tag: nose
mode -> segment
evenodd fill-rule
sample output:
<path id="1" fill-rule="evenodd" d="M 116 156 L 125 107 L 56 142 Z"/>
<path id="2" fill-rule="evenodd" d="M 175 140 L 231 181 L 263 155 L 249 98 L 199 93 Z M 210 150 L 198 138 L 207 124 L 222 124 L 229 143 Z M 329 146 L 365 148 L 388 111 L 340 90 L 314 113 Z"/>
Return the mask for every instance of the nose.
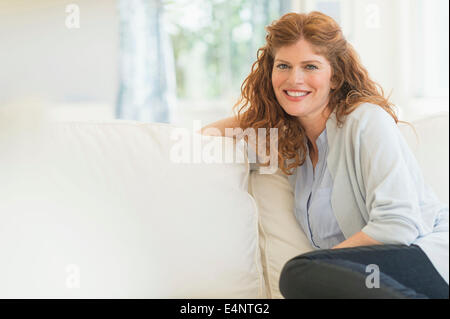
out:
<path id="1" fill-rule="evenodd" d="M 295 67 L 297 68 L 292 68 L 289 77 L 289 82 L 292 84 L 303 84 L 304 82 L 305 75 L 303 70 L 301 68 Z"/>

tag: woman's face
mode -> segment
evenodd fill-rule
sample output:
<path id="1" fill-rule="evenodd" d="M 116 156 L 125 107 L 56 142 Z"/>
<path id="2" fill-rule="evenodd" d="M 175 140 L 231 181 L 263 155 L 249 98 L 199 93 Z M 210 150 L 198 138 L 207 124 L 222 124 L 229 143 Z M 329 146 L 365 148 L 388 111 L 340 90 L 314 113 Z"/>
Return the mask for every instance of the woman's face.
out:
<path id="1" fill-rule="evenodd" d="M 285 111 L 287 113 L 298 118 L 301 122 L 314 119 L 327 107 L 329 99 L 329 95 L 331 87 L 331 76 L 332 72 L 330 63 L 322 56 L 315 54 L 311 45 L 306 41 L 302 39 L 292 45 L 279 48 L 276 52 L 272 74 L 272 83 L 275 94 L 278 101 Z"/>

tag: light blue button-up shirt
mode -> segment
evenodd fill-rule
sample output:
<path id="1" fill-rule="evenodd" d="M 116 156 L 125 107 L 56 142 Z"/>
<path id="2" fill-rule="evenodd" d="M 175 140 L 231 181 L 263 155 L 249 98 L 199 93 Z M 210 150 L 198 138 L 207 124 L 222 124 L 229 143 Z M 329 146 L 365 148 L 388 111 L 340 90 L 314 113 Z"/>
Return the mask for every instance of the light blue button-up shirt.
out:
<path id="1" fill-rule="evenodd" d="M 294 188 L 295 200 L 295 216 L 315 249 L 329 249 L 345 240 L 345 238 L 336 220 L 331 204 L 331 192 L 333 183 L 331 175 L 327 167 L 328 147 L 326 128 L 320 135 L 316 142 L 318 149 L 318 161 L 314 170 L 308 151 L 305 162 L 302 166 L 297 167 L 295 174 L 288 177 L 291 184 Z"/>

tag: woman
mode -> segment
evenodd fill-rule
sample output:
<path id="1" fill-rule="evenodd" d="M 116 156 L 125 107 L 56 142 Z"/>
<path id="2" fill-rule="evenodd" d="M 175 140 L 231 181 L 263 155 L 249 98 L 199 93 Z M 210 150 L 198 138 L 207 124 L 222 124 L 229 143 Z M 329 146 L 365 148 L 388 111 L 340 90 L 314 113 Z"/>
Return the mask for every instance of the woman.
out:
<path id="1" fill-rule="evenodd" d="M 225 127 L 258 128 L 278 128 L 279 161 L 281 170 L 288 175 L 295 188 L 296 217 L 316 251 L 301 255 L 287 262 L 280 276 L 280 291 L 287 298 L 448 298 L 448 207 L 442 204 L 425 184 L 418 165 L 396 125 L 398 121 L 392 106 L 379 86 L 371 80 L 353 48 L 345 39 L 340 28 L 334 20 L 318 11 L 307 14 L 286 14 L 267 28 L 266 45 L 258 50 L 258 57 L 242 87 L 241 99 L 236 107 L 241 106 L 238 115 L 212 124 L 203 128 L 218 127 L 223 132 Z"/>

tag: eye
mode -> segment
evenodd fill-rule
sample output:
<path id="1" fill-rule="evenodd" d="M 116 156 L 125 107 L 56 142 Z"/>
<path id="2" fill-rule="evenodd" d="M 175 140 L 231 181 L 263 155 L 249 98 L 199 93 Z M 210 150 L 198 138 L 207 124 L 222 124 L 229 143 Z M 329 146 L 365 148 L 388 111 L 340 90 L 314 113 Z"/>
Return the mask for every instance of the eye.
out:
<path id="1" fill-rule="evenodd" d="M 319 69 L 314 65 L 310 64 L 308 64 L 307 66 L 306 64 L 306 69 L 311 70 Z"/>
<path id="2" fill-rule="evenodd" d="M 278 63 L 277 68 L 283 70 L 288 68 L 290 67 L 286 64 L 279 64 Z"/>

